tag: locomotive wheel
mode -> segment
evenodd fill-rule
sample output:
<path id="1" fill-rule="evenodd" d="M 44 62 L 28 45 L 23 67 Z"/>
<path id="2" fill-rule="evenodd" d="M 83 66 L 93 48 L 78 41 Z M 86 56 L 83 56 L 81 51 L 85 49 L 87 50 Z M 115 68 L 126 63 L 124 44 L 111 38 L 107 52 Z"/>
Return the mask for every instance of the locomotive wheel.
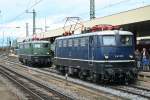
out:
<path id="1" fill-rule="evenodd" d="M 23 59 L 23 64 L 26 65 L 27 63 L 26 59 Z"/>
<path id="2" fill-rule="evenodd" d="M 28 65 L 28 62 L 25 58 L 25 65 Z"/>
<path id="3" fill-rule="evenodd" d="M 31 61 L 27 61 L 27 65 L 30 67 L 32 67 L 32 62 Z"/>
<path id="4" fill-rule="evenodd" d="M 83 80 L 87 80 L 86 79 L 85 75 L 83 75 L 83 72 L 79 72 L 79 78 Z"/>
<path id="5" fill-rule="evenodd" d="M 61 75 L 65 75 L 65 71 L 64 67 L 60 65 L 56 65 L 56 70 L 58 70 Z"/>
<path id="6" fill-rule="evenodd" d="M 53 67 L 51 66 L 53 65 L 51 61 L 48 66 L 51 67 Z"/>
<path id="7" fill-rule="evenodd" d="M 92 82 L 97 83 L 98 83 L 98 74 L 94 73 L 92 75 Z"/>

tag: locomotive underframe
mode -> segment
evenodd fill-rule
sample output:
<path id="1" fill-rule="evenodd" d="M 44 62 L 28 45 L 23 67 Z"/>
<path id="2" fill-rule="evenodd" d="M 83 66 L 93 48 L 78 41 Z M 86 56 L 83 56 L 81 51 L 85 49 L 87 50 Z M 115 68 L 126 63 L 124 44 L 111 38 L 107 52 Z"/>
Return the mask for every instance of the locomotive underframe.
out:
<path id="1" fill-rule="evenodd" d="M 104 62 L 98 62 L 75 60 L 62 59 L 54 58 L 54 64 L 58 65 L 58 70 L 59 70 L 64 73 L 67 73 L 71 75 L 76 74 L 76 75 L 78 74 L 80 78 L 86 78 L 90 80 L 97 81 L 101 80 L 110 81 L 132 81 L 136 79 L 137 77 L 137 70 L 134 61 L 128 62 L 108 62 L 110 61 Z"/>
<path id="2" fill-rule="evenodd" d="M 47 55 L 41 55 L 43 56 L 39 55 L 41 56 L 37 55 L 19 55 L 19 61 L 20 61 L 25 64 L 28 65 L 28 64 L 35 65 L 33 64 L 44 65 L 50 65 L 52 63 L 51 58 L 51 56 Z"/>

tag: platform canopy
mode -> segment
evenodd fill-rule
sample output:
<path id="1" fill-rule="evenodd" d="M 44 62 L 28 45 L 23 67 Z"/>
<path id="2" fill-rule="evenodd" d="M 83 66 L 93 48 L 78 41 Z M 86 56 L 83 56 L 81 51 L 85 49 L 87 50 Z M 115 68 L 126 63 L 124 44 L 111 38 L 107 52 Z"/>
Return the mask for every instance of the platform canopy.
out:
<path id="1" fill-rule="evenodd" d="M 134 23 L 141 22 L 150 21 L 150 4 L 149 6 L 145 6 L 145 7 L 138 8 L 123 12 L 111 15 L 98 18 L 94 19 L 95 20 L 90 20 L 83 22 L 83 25 L 86 27 L 91 27 L 95 25 L 104 24 L 119 25 L 126 25 Z M 58 29 L 51 30 L 47 32 L 42 33 L 44 37 L 44 38 L 48 38 L 52 37 L 61 36 L 63 34 L 64 30 L 63 28 L 56 28 Z M 71 26 L 67 26 L 69 30 L 69 28 Z"/>

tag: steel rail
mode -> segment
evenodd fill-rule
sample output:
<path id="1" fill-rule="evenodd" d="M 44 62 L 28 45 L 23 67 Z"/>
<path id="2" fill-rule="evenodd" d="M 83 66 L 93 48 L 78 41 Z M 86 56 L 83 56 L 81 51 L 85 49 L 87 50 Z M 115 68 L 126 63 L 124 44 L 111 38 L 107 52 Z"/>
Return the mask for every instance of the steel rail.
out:
<path id="1" fill-rule="evenodd" d="M 138 93 L 134 91 L 130 91 L 129 89 L 126 89 L 121 86 L 121 87 L 112 86 L 108 86 L 111 88 L 119 91 L 123 91 L 123 92 L 135 95 L 137 95 L 150 100 L 150 96 L 145 95 L 141 93 Z M 129 86 L 129 88 L 130 88 L 130 87 Z M 133 87 L 132 86 L 132 88 L 133 88 Z M 135 89 L 136 89 L 136 88 L 135 87 Z"/>
<path id="2" fill-rule="evenodd" d="M 35 93 L 31 90 L 27 88 L 27 87 L 23 85 L 12 76 L 8 73 L 4 71 L 4 70 L 0 68 L 1 72 L 0 70 L 0 73 L 6 77 L 14 83 L 22 88 L 29 94 L 31 98 L 33 97 L 35 99 L 40 100 L 44 100 L 41 96 Z"/>
<path id="3" fill-rule="evenodd" d="M 150 99 L 150 96 L 148 96 L 138 93 L 136 93 L 132 91 L 126 90 L 122 88 L 112 87 L 114 86 L 107 86 L 110 88 L 115 90 L 122 91 L 122 92 L 131 94 L 140 96 L 144 98 Z M 138 89 L 145 91 L 149 91 L 148 90 L 141 88 L 136 88 Z M 46 72 L 50 71 L 49 72 L 51 71 L 49 70 L 43 70 L 44 71 L 48 71 Z M 54 71 L 53 71 L 50 72 L 55 73 Z M 132 86 L 132 88 L 135 88 L 135 87 Z M 15 62 L 10 62 L 13 63 Z M 39 72 L 40 72 L 40 71 L 39 70 Z M 44 73 L 45 72 L 43 72 L 43 73 Z M 69 80 L 69 82 L 70 82 L 70 81 Z M 74 82 L 73 81 L 73 83 L 74 83 Z M 81 85 L 81 84 L 80 83 L 80 85 Z M 84 86 L 84 85 L 83 84 L 83 86 Z M 91 89 L 92 89 L 92 88 L 91 87 Z"/>
<path id="4" fill-rule="evenodd" d="M 138 86 L 134 85 L 129 85 L 128 87 L 136 88 L 141 90 L 150 92 L 150 89 L 145 87 Z"/>
<path id="5" fill-rule="evenodd" d="M 3 68 L 4 68 L 12 73 L 13 73 L 18 76 L 23 78 L 33 83 L 33 84 L 37 84 L 35 85 L 46 90 L 50 92 L 56 96 L 54 97 L 58 96 L 57 97 L 61 98 L 61 100 L 71 100 L 75 99 L 65 94 L 63 94 L 63 93 L 50 88 L 47 86 L 43 84 L 32 79 L 28 77 L 22 76 L 24 75 L 18 74 L 18 73 L 7 68 L 3 66 Z"/>
<path id="6" fill-rule="evenodd" d="M 101 90 L 95 89 L 96 88 L 88 87 L 89 86 L 83 85 L 83 84 L 77 83 L 72 81 L 67 80 L 69 82 L 73 84 L 76 84 L 85 87 L 85 88 L 91 89 L 91 90 L 94 90 L 94 91 L 101 92 L 105 94 L 107 94 L 113 96 L 124 99 L 124 97 L 119 96 L 111 94 L 104 91 L 101 91 Z M 50 75 L 51 74 L 45 73 L 45 72 L 50 72 L 54 74 L 59 74 L 59 72 L 53 70 L 50 71 L 50 70 L 44 70 L 45 69 L 33 70 L 37 72 L 39 72 L 45 74 L 45 75 Z M 16 63 L 11 61 L 7 61 L 8 63 L 16 65 L 15 64 L 24 68 L 28 68 L 25 66 L 18 63 Z M 57 78 L 66 81 L 65 78 L 64 79 L 59 77 L 58 77 L 54 75 L 51 75 L 52 77 Z M 74 97 L 73 99 L 75 99 Z M 41 70 L 41 71 L 40 71 Z"/>

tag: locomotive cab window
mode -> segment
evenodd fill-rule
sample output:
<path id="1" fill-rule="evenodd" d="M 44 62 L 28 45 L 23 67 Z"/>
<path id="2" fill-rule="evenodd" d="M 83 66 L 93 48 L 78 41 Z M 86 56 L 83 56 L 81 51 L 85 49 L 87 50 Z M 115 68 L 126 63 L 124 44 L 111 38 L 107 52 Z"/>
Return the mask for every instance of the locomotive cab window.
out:
<path id="1" fill-rule="evenodd" d="M 33 47 L 36 48 L 41 48 L 41 45 L 39 44 L 34 44 Z"/>
<path id="2" fill-rule="evenodd" d="M 43 46 L 44 48 L 48 48 L 48 43 L 44 43 Z"/>
<path id="3" fill-rule="evenodd" d="M 58 43 L 58 47 L 62 47 L 62 40 L 59 40 Z"/>
<path id="4" fill-rule="evenodd" d="M 30 47 L 29 43 L 26 43 L 25 46 L 25 48 L 30 48 Z"/>
<path id="5" fill-rule="evenodd" d="M 67 47 L 67 40 L 63 40 L 63 47 Z"/>
<path id="6" fill-rule="evenodd" d="M 23 48 L 23 44 L 20 44 L 19 47 L 20 48 L 22 49 Z"/>
<path id="7" fill-rule="evenodd" d="M 74 46 L 77 47 L 79 46 L 79 39 L 77 38 L 75 39 L 74 40 Z"/>
<path id="8" fill-rule="evenodd" d="M 85 46 L 86 44 L 86 39 L 85 38 L 81 38 L 80 43 L 81 46 Z"/>
<path id="9" fill-rule="evenodd" d="M 107 36 L 109 35 L 101 37 L 104 39 L 102 39 L 103 41 L 103 45 L 106 46 L 115 46 L 116 45 L 116 41 L 115 36 Z"/>
<path id="10" fill-rule="evenodd" d="M 120 37 L 120 41 L 122 46 L 131 46 L 132 44 L 132 37 L 128 35 L 121 35 Z"/>
<path id="11" fill-rule="evenodd" d="M 69 39 L 68 42 L 68 46 L 71 47 L 72 47 L 72 43 L 73 45 L 72 41 L 73 43 L 72 39 Z"/>
<path id="12" fill-rule="evenodd" d="M 86 46 L 88 42 L 88 38 L 87 37 L 83 37 L 81 38 L 80 39 L 80 46 Z"/>

